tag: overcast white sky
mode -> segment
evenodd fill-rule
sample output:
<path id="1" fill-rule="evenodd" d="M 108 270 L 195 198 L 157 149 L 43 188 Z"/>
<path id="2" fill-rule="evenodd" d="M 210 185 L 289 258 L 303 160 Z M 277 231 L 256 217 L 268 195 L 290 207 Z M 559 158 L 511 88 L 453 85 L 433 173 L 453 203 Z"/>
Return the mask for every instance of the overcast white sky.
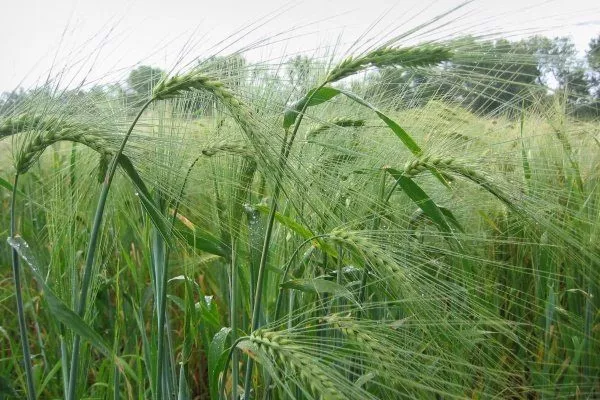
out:
<path id="1" fill-rule="evenodd" d="M 117 79 L 119 74 L 106 78 L 107 73 L 121 70 L 121 76 L 138 62 L 153 64 L 167 69 L 177 64 L 179 54 L 185 54 L 189 57 L 206 57 L 226 48 L 226 53 L 265 38 L 277 43 L 254 50 L 249 56 L 257 59 L 274 58 L 300 51 L 322 49 L 339 41 L 348 45 L 379 19 L 378 23 L 369 35 L 383 38 L 383 33 L 398 34 L 459 4 L 458 0 L 359 0 L 298 0 L 287 3 L 275 0 L 96 0 L 0 0 L 0 91 L 11 90 L 20 85 L 29 87 L 45 79 L 51 66 L 53 76 L 66 64 L 81 76 L 86 75 L 93 79 Z M 468 5 L 453 16 L 453 24 L 436 29 L 435 36 L 465 33 L 493 33 L 503 31 L 524 35 L 533 32 L 543 32 L 549 35 L 572 35 L 580 50 L 584 49 L 591 37 L 600 33 L 600 1 L 574 0 L 537 1 L 533 0 L 481 0 Z M 237 42 L 228 48 L 221 40 L 235 33 Z M 256 29 L 242 30 L 254 22 Z"/>

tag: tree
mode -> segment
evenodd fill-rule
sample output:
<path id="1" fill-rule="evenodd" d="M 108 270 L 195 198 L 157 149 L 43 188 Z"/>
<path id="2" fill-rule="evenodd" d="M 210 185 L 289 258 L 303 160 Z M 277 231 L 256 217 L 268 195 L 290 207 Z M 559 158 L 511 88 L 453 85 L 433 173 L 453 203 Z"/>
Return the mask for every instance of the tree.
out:
<path id="1" fill-rule="evenodd" d="M 485 113 L 501 112 L 512 109 L 520 109 L 523 103 L 529 103 L 541 91 L 540 80 L 541 73 L 535 53 L 535 46 L 526 41 L 512 42 L 504 39 L 493 41 L 481 41 L 471 37 L 463 37 L 453 41 L 457 56 L 450 62 L 446 62 L 435 68 L 419 69 L 391 68 L 380 71 L 375 83 L 367 92 L 371 95 L 395 100 L 395 105 L 401 107 L 413 107 L 422 105 L 431 100 L 438 99 L 459 103 L 476 112 Z"/>
<path id="2" fill-rule="evenodd" d="M 287 72 L 290 84 L 303 90 L 307 86 L 312 62 L 310 58 L 306 56 L 297 55 L 297 56 L 288 60 L 287 67 Z"/>
<path id="3" fill-rule="evenodd" d="M 214 56 L 199 62 L 199 66 L 202 70 L 206 70 L 208 74 L 225 82 L 228 87 L 239 87 L 244 83 L 246 76 L 246 67 L 247 63 L 244 57 L 240 53 L 227 56 Z"/>
<path id="4" fill-rule="evenodd" d="M 24 91 L 23 88 L 19 88 L 11 92 L 2 92 L 0 95 L 0 110 L 8 110 L 16 108 L 27 96 L 27 92 Z"/>
<path id="5" fill-rule="evenodd" d="M 455 78 L 454 85 L 458 86 L 453 97 L 476 112 L 489 113 L 517 110 L 531 102 L 534 94 L 538 92 L 541 72 L 533 50 L 528 41 L 511 42 L 505 39 L 490 41 L 473 41 L 469 44 L 466 37 L 467 56 L 452 63 L 448 67 L 448 73 Z"/>
<path id="6" fill-rule="evenodd" d="M 241 87 L 246 80 L 247 70 L 247 63 L 244 57 L 240 54 L 233 54 L 228 56 L 213 56 L 203 60 L 199 60 L 197 68 L 205 74 L 222 82 L 229 88 L 235 89 Z M 200 111 L 208 115 L 212 115 L 216 111 L 217 104 L 212 97 L 207 95 L 197 99 L 195 103 L 188 105 L 188 109 L 192 111 Z"/>
<path id="7" fill-rule="evenodd" d="M 537 47 L 536 53 L 542 74 L 541 79 L 546 86 L 554 88 L 560 93 L 567 93 L 567 99 L 570 104 L 580 104 L 585 101 L 589 94 L 589 84 L 584 62 L 577 57 L 577 50 L 572 40 L 568 37 L 556 37 L 552 39 L 536 37 L 530 40 Z"/>
<path id="8" fill-rule="evenodd" d="M 590 69 L 589 88 L 591 92 L 596 99 L 600 101 L 600 34 L 596 37 L 591 39 L 589 43 L 589 49 L 586 56 L 588 64 Z"/>
<path id="9" fill-rule="evenodd" d="M 163 70 L 146 65 L 142 65 L 131 71 L 127 79 L 128 86 L 131 91 L 130 96 L 129 96 L 134 104 L 141 105 L 150 95 L 153 87 L 160 81 L 165 74 Z"/>

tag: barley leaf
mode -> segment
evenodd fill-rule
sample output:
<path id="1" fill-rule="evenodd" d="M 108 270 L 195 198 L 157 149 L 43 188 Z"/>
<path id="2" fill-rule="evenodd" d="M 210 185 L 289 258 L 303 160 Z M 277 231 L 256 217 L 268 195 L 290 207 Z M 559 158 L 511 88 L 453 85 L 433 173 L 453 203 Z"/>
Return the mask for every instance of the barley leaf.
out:
<path id="1" fill-rule="evenodd" d="M 315 236 L 315 235 L 312 231 L 291 218 L 276 212 L 275 218 L 278 222 L 294 232 L 300 236 L 304 239 L 308 239 Z M 320 248 L 331 256 L 336 257 L 337 253 L 332 247 L 320 239 L 315 239 L 315 240 Z M 256 205 L 255 209 L 263 213 L 268 214 L 270 210 L 266 205 Z"/>
<path id="2" fill-rule="evenodd" d="M 185 225 L 177 223 L 176 235 L 182 238 L 189 246 L 201 251 L 211 254 L 220 256 L 225 258 L 229 257 L 230 253 L 225 247 L 221 241 L 207 232 L 199 229 L 191 230 Z"/>
<path id="3" fill-rule="evenodd" d="M 180 400 L 189 400 L 191 399 L 191 395 L 188 383 L 187 384 L 186 375 L 185 364 L 182 362 L 180 366 L 179 379 L 179 384 L 178 382 L 179 389 L 177 399 Z"/>
<path id="4" fill-rule="evenodd" d="M 413 154 L 417 156 L 421 154 L 422 150 L 418 145 L 406 131 L 394 121 L 390 118 L 384 114 L 375 107 L 366 101 L 354 94 L 343 90 L 339 90 L 339 92 L 358 103 L 374 111 L 377 115 L 396 135 Z"/>
<path id="5" fill-rule="evenodd" d="M 345 287 L 333 281 L 320 278 L 316 278 L 312 279 L 296 279 L 287 281 L 281 284 L 282 288 L 297 290 L 308 293 L 314 293 L 318 294 L 325 293 L 330 293 L 337 297 L 344 297 L 356 303 L 353 294 Z"/>
<path id="6" fill-rule="evenodd" d="M 329 87 L 320 87 L 322 88 L 312 89 L 302 98 L 293 103 L 285 112 L 283 125 L 284 129 L 287 129 L 295 123 L 297 117 L 302 110 L 309 107 L 321 104 L 338 95 L 341 92 L 337 89 Z"/>
<path id="7" fill-rule="evenodd" d="M 214 399 L 218 399 L 219 385 L 219 376 L 223 372 L 227 358 L 227 353 L 225 347 L 232 328 L 224 327 L 215 334 L 210 344 L 208 354 L 208 363 L 209 383 L 211 398 Z"/>
<path id="8" fill-rule="evenodd" d="M 461 224 L 460 223 L 449 209 L 445 207 L 438 206 L 449 223 L 450 223 L 456 228 L 460 231 L 464 233 L 465 231 Z"/>
<path id="9" fill-rule="evenodd" d="M 301 112 L 303 108 L 321 104 L 340 94 L 343 94 L 352 100 L 374 111 L 399 138 L 410 151 L 416 155 L 420 155 L 422 151 L 418 145 L 406 131 L 394 121 L 365 100 L 350 92 L 326 86 L 321 88 L 309 91 L 306 96 L 294 103 L 284 114 L 284 129 L 289 128 L 295 121 L 299 112 Z"/>
<path id="10" fill-rule="evenodd" d="M 293 231 L 302 237 L 302 238 L 307 239 L 315 235 L 310 229 L 309 229 L 300 224 L 291 218 L 283 215 L 280 213 L 276 213 L 275 216 L 276 220 L 286 227 Z M 270 209 L 265 205 L 256 205 L 255 208 L 259 211 L 263 213 L 268 213 Z"/>
<path id="11" fill-rule="evenodd" d="M 0 187 L 3 187 L 9 191 L 13 192 L 13 186 L 9 182 L 4 179 L 0 177 Z"/>
<path id="12" fill-rule="evenodd" d="M 144 208 L 151 220 L 153 224 L 165 241 L 168 246 L 172 245 L 169 225 L 166 219 L 156 206 L 149 191 L 128 157 L 121 155 L 119 157 L 119 164 L 129 177 L 136 188 L 138 196 Z"/>
<path id="13" fill-rule="evenodd" d="M 109 357 L 113 355 L 109 345 L 105 342 L 102 336 L 91 327 L 78 315 L 66 306 L 54 293 L 46 283 L 41 271 L 40 266 L 28 244 L 20 237 L 9 238 L 8 242 L 12 246 L 29 267 L 33 277 L 44 294 L 52 316 L 70 329 L 78 335 L 88 340 L 92 345 L 106 356 Z"/>
<path id="14" fill-rule="evenodd" d="M 389 168 L 385 170 L 397 180 L 398 184 L 409 197 L 442 231 L 450 233 L 452 231 L 444 215 L 444 213 L 426 193 L 422 190 L 420 186 L 411 179 L 403 175 L 400 171 Z"/>
<path id="15" fill-rule="evenodd" d="M 524 175 L 527 185 L 531 179 L 531 169 L 528 158 L 526 149 L 525 148 L 525 144 L 523 138 L 524 125 L 525 117 L 525 112 L 526 111 L 522 110 L 520 122 L 520 127 L 521 149 L 522 163 L 523 167 Z"/>

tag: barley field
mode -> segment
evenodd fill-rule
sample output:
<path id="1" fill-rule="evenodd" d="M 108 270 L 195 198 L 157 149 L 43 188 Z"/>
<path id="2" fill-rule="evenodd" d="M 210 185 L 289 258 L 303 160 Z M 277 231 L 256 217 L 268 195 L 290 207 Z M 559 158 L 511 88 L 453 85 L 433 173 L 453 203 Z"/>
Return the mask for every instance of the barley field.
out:
<path id="1" fill-rule="evenodd" d="M 427 24 L 415 31 L 369 43 L 354 52 L 298 55 L 262 61 L 248 61 L 243 51 L 199 56 L 195 63 L 169 71 L 142 65 L 109 84 L 85 83 L 72 88 L 52 79 L 22 95 L 3 96 L 0 110 L 0 399 L 513 399 L 600 399 L 600 97 L 594 82 L 599 70 L 598 43 L 591 47 L 581 71 L 564 67 L 572 54 L 547 51 L 554 43 L 541 37 L 516 40 L 472 36 L 409 41 L 431 27 Z M 562 73 L 553 88 L 540 83 L 544 66 Z"/>

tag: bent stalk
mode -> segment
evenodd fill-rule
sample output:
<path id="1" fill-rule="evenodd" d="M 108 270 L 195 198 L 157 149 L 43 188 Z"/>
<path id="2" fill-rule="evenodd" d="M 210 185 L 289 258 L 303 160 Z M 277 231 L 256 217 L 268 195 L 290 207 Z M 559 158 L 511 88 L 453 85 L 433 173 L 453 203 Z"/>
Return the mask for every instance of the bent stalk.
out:
<path id="1" fill-rule="evenodd" d="M 12 265 L 18 316 L 19 326 L 19 331 L 24 360 L 23 361 L 26 375 L 27 391 L 27 398 L 30 400 L 36 399 L 35 388 L 34 384 L 29 345 L 24 309 L 21 286 L 19 256 L 16 249 L 12 247 Z M 16 233 L 16 220 L 15 215 L 16 201 L 19 173 L 16 173 L 15 176 L 11 201 L 10 220 L 10 238 L 14 240 Z"/>
<path id="2" fill-rule="evenodd" d="M 88 247 L 86 263 L 83 276 L 80 296 L 77 308 L 77 314 L 82 317 L 84 316 L 91 279 L 92 272 L 97 245 L 108 193 L 118 164 L 118 160 L 122 153 L 135 126 L 148 106 L 152 103 L 153 98 L 143 105 L 125 135 L 118 150 L 114 155 L 112 159 L 105 177 L 96 210 Z M 80 348 L 80 336 L 75 334 L 70 368 L 68 400 L 74 400 L 78 373 L 79 356 Z"/>

